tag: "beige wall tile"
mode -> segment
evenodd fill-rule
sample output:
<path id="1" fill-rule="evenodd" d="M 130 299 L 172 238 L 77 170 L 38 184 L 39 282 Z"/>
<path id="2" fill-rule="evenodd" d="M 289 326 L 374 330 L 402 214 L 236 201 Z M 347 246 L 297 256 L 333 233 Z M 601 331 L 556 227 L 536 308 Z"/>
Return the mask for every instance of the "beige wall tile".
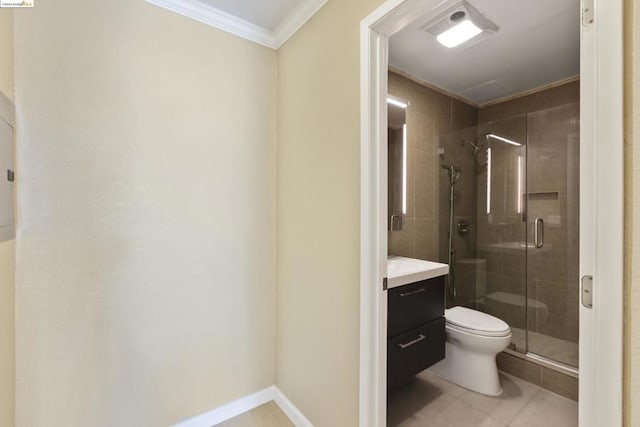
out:
<path id="1" fill-rule="evenodd" d="M 408 101 L 407 116 L 407 214 L 406 229 L 389 234 L 389 252 L 396 255 L 411 256 L 432 260 L 447 261 L 449 202 L 449 179 L 446 171 L 441 168 L 442 163 L 454 161 L 457 166 L 463 169 L 463 174 L 456 185 L 456 215 L 463 215 L 475 225 L 476 199 L 476 176 L 472 154 L 459 143 L 462 137 L 474 141 L 477 110 L 459 101 L 455 101 L 455 111 L 453 105 L 453 99 L 396 74 L 390 71 L 388 89 L 390 94 Z M 475 241 L 476 233 L 474 225 L 472 235 L 459 243 L 466 245 L 462 252 L 464 256 L 475 254 Z M 441 159 L 437 152 L 440 146 L 441 136 L 446 136 L 451 142 L 446 150 L 445 158 Z M 453 122 L 462 130 L 454 135 L 451 131 Z M 409 229 L 413 230 L 416 235 L 409 236 Z"/>
<path id="2" fill-rule="evenodd" d="M 517 116 L 528 112 L 541 110 L 559 105 L 575 102 L 579 100 L 580 82 L 576 81 L 523 97 L 479 109 L 478 122 L 485 123 Z"/>
<path id="3" fill-rule="evenodd" d="M 507 373 L 515 376 L 536 385 L 541 385 L 542 381 L 541 367 L 540 366 L 519 358 L 503 353 L 499 353 L 496 359 L 498 365 L 498 369 Z"/>
<path id="4" fill-rule="evenodd" d="M 415 228 L 414 257 L 419 259 L 430 260 L 438 260 L 438 223 L 436 217 L 427 217 L 425 218 L 419 218 L 415 220 Z"/>
<path id="5" fill-rule="evenodd" d="M 547 368 L 543 367 L 541 371 L 541 381 L 542 387 L 575 401 L 578 401 L 578 379 Z"/>
<path id="6" fill-rule="evenodd" d="M 399 256 L 410 257 L 414 257 L 415 231 L 414 227 L 415 223 L 415 219 L 411 218 L 405 218 L 402 229 L 397 231 L 388 232 L 389 238 L 389 254 Z"/>
<path id="7" fill-rule="evenodd" d="M 415 218 L 430 218 L 435 219 L 437 205 L 436 192 L 437 188 L 436 183 L 436 172 L 434 169 L 434 164 L 433 153 L 420 150 L 414 150 L 409 153 L 414 160 L 415 176 L 414 188 L 415 190 Z"/>

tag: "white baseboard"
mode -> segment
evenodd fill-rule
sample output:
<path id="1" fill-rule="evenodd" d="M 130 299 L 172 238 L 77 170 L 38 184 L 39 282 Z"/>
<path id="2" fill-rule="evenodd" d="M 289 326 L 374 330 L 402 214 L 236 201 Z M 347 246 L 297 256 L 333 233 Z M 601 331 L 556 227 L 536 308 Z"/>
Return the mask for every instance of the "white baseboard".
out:
<path id="1" fill-rule="evenodd" d="M 174 427 L 210 427 L 235 417 L 243 413 L 251 410 L 272 400 L 273 400 L 275 386 L 271 386 L 262 390 L 231 402 L 207 412 L 177 423 Z"/>
<path id="2" fill-rule="evenodd" d="M 313 427 L 313 425 L 293 403 L 276 387 L 274 385 L 274 396 L 273 400 L 288 417 L 296 427 Z"/>
<path id="3" fill-rule="evenodd" d="M 211 427 L 249 411 L 270 401 L 274 401 L 289 418 L 296 427 L 313 427 L 312 423 L 295 406 L 276 386 L 271 386 L 262 390 L 231 402 L 207 412 L 177 423 L 174 427 Z"/>

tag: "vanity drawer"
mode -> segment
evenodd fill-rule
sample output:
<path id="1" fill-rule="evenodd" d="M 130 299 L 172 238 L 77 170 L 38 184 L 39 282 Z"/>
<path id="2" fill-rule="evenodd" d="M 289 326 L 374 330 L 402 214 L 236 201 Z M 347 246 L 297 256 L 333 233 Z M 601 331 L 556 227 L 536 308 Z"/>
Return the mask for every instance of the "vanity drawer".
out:
<path id="1" fill-rule="evenodd" d="M 445 319 L 442 317 L 392 339 L 388 339 L 387 358 L 387 378 L 388 388 L 392 388 L 409 380 L 418 373 L 444 359 L 445 355 Z"/>
<path id="2" fill-rule="evenodd" d="M 388 331 L 387 336 L 391 338 L 438 318 L 444 316 L 444 276 L 434 278 L 406 285 L 393 288 L 388 291 Z"/>

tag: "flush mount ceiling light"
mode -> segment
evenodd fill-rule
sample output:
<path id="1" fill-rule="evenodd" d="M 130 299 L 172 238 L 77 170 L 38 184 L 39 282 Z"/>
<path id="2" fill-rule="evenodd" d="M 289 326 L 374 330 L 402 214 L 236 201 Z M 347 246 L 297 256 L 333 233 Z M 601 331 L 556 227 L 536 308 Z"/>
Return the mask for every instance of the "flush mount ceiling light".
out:
<path id="1" fill-rule="evenodd" d="M 468 41 L 473 40 L 474 43 L 489 35 L 498 31 L 498 27 L 492 22 L 466 1 L 459 1 L 420 27 L 425 31 L 435 36 L 438 42 L 448 48 L 453 48 L 459 46 Z"/>

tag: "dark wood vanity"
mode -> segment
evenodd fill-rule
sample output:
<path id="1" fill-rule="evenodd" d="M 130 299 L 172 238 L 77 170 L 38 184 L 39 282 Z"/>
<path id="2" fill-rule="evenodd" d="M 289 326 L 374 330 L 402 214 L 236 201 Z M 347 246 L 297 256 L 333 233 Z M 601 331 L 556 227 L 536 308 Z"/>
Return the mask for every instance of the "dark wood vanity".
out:
<path id="1" fill-rule="evenodd" d="M 390 389 L 408 381 L 414 376 L 425 369 L 444 359 L 445 355 L 445 324 L 444 311 L 445 307 L 444 284 L 444 275 L 434 278 L 399 286 L 388 290 L 388 310 L 387 383 Z"/>

